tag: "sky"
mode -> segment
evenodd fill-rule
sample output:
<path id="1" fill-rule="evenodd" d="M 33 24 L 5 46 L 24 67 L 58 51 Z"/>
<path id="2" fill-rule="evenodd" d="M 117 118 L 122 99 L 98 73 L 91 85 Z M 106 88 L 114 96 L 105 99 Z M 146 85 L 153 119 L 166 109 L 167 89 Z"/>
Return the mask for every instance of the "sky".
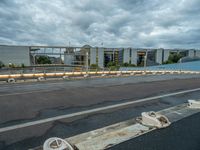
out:
<path id="1" fill-rule="evenodd" d="M 200 48 L 200 0 L 0 0 L 0 44 L 25 45 L 39 45 L 82 46 L 86 44 L 93 46 L 116 47 L 155 48 Z"/>

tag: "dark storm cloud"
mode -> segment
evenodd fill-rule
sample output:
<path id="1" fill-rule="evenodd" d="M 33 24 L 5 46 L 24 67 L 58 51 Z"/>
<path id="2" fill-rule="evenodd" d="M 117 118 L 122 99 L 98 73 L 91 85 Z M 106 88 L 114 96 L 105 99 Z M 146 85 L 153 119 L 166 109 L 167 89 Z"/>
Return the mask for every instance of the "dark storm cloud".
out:
<path id="1" fill-rule="evenodd" d="M 0 0 L 0 44 L 16 44 L 31 45 L 35 44 L 44 45 L 68 45 L 69 41 L 73 45 L 78 45 L 89 44 L 95 46 L 100 46 L 102 42 L 109 47 L 119 47 L 123 46 L 130 47 L 158 47 L 173 48 L 177 47 L 186 48 L 199 48 L 200 46 L 199 42 L 200 38 L 199 34 L 200 28 L 200 0 L 75 0 L 77 1 L 71 0 L 33 0 Z"/>

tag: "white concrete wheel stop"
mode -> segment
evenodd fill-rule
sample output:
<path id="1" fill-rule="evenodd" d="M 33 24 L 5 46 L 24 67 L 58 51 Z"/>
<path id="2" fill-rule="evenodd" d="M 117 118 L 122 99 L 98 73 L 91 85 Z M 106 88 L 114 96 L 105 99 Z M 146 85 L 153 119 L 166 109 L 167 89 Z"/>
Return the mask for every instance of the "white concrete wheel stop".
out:
<path id="1" fill-rule="evenodd" d="M 154 112 L 155 111 L 151 111 L 149 112 L 144 112 L 140 115 L 142 115 L 141 122 L 143 125 L 148 126 L 159 128 L 163 128 L 167 127 L 171 124 L 167 117 L 158 113 Z"/>
<path id="2" fill-rule="evenodd" d="M 16 81 L 14 78 L 10 78 L 6 81 L 9 83 L 15 83 Z"/>
<path id="3" fill-rule="evenodd" d="M 43 150 L 74 150 L 74 148 L 66 141 L 60 138 L 54 137 L 52 138 L 50 138 L 46 140 L 43 146 Z"/>
<path id="4" fill-rule="evenodd" d="M 38 80 L 39 81 L 43 81 L 47 80 L 43 77 L 38 77 L 37 81 Z"/>
<path id="5" fill-rule="evenodd" d="M 200 109 L 200 101 L 192 100 L 188 100 L 188 107 L 194 109 Z"/>

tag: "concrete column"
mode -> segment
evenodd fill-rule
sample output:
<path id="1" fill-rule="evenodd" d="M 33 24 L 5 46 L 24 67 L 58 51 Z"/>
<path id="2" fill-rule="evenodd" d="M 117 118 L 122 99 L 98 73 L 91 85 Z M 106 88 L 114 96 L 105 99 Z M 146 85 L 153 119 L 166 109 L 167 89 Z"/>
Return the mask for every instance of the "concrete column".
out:
<path id="1" fill-rule="evenodd" d="M 123 63 L 123 49 L 117 49 L 119 50 L 119 54 L 118 58 L 119 60 L 119 64 Z"/>
<path id="2" fill-rule="evenodd" d="M 194 50 L 189 50 L 188 52 L 188 56 L 193 58 L 194 56 Z"/>
<path id="3" fill-rule="evenodd" d="M 135 64 L 137 67 L 137 50 L 131 49 L 131 64 Z"/>
<path id="4" fill-rule="evenodd" d="M 156 52 L 156 63 L 162 64 L 162 52 L 163 50 L 162 49 L 158 49 Z"/>
<path id="5" fill-rule="evenodd" d="M 124 49 L 123 59 L 123 63 L 129 63 L 130 59 L 130 49 Z"/>
<path id="6" fill-rule="evenodd" d="M 167 61 L 170 53 L 170 50 L 164 50 L 164 61 L 163 59 L 164 62 Z"/>
<path id="7" fill-rule="evenodd" d="M 102 68 L 104 68 L 104 49 L 102 48 L 98 48 L 98 66 Z"/>
<path id="8" fill-rule="evenodd" d="M 90 65 L 93 64 L 97 64 L 96 59 L 96 48 L 90 48 Z"/>
<path id="9" fill-rule="evenodd" d="M 200 57 L 200 50 L 196 50 L 196 57 Z"/>

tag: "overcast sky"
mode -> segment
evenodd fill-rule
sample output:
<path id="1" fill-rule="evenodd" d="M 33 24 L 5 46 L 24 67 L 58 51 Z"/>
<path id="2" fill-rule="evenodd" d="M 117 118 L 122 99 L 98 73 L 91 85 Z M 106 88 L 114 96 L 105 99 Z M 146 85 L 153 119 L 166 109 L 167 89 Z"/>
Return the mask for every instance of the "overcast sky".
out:
<path id="1" fill-rule="evenodd" d="M 80 46 L 86 44 L 94 46 L 101 46 L 101 42 L 106 47 L 129 47 L 180 48 L 200 48 L 200 0 L 0 0 L 0 44 L 41 45 L 69 45 L 69 41 L 72 46 Z"/>

